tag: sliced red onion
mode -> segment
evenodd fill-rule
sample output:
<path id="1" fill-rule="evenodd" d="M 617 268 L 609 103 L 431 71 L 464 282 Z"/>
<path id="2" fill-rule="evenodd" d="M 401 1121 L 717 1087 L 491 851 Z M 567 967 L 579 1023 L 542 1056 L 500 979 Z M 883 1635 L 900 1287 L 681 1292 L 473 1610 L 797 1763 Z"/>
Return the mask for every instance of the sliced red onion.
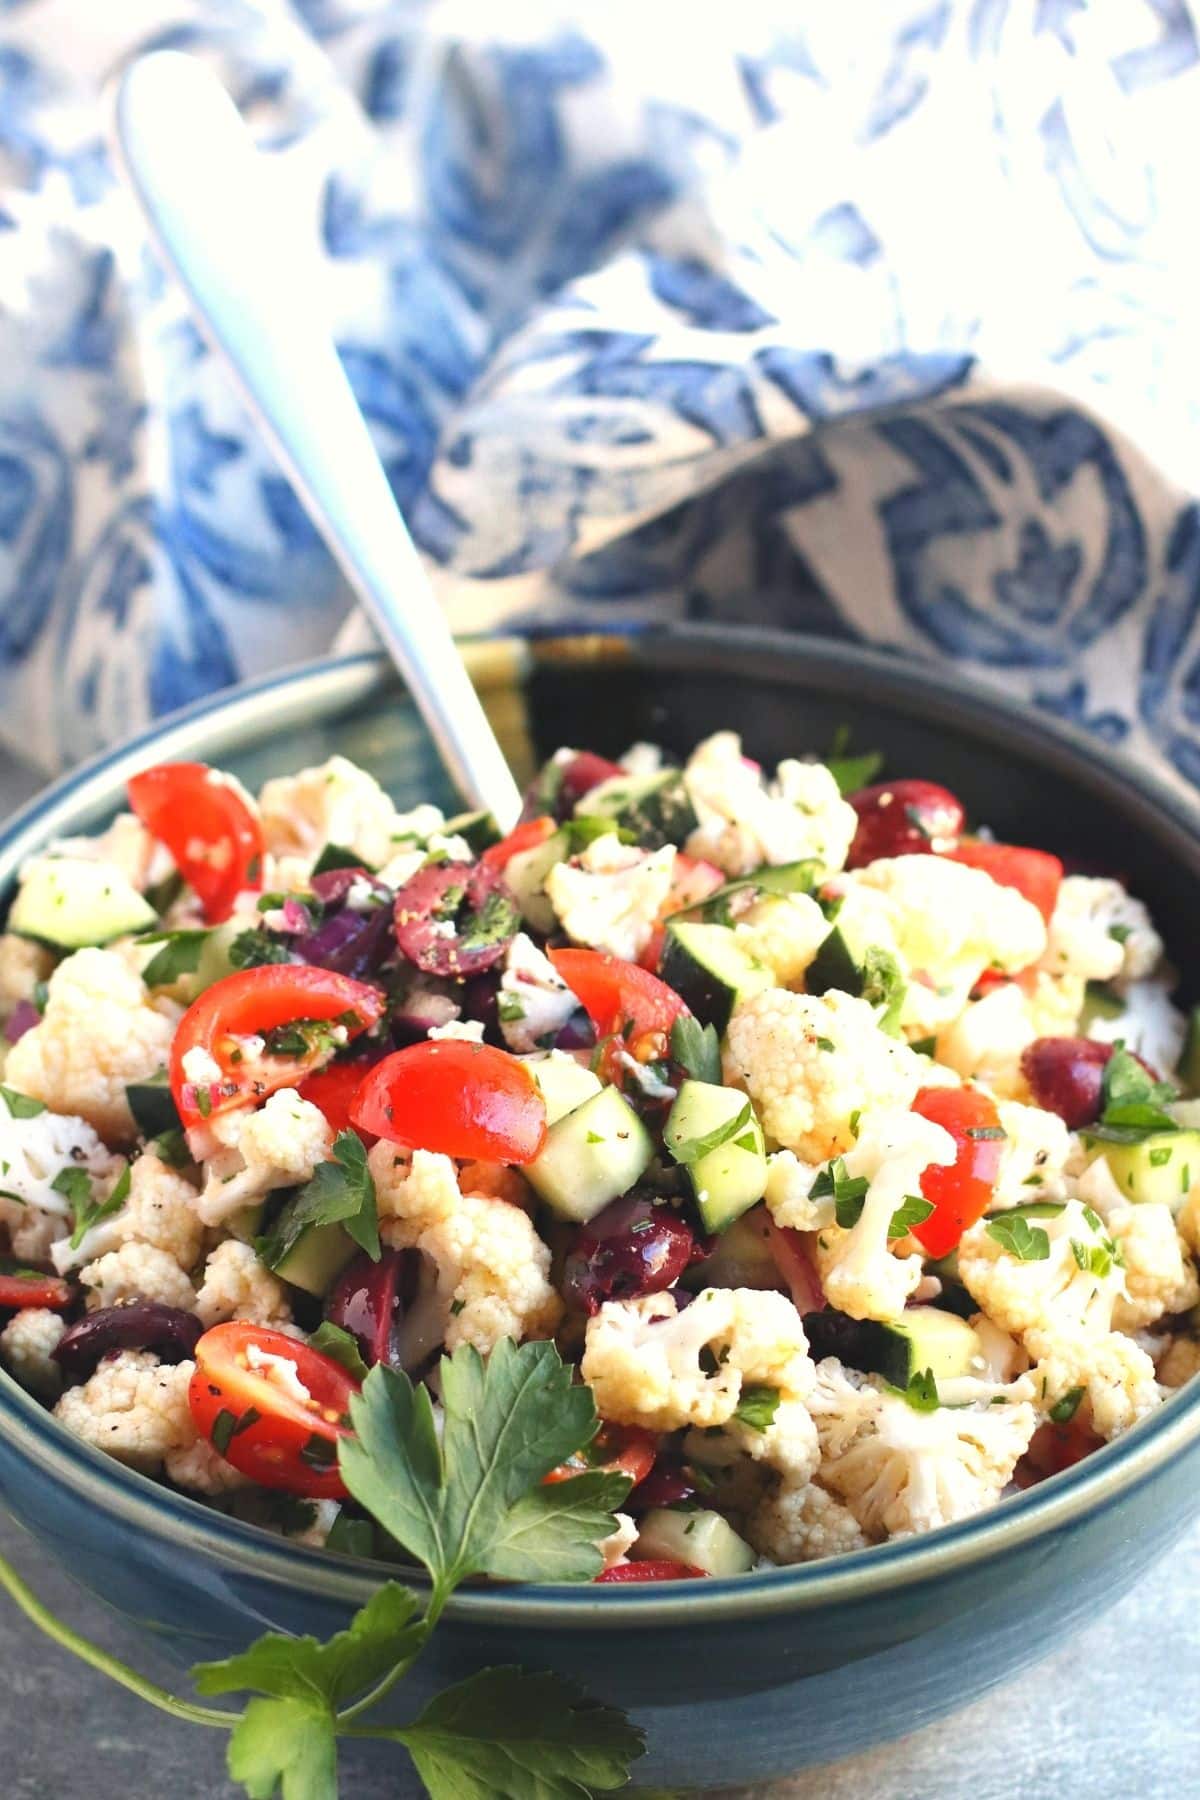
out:
<path id="1" fill-rule="evenodd" d="M 306 933 L 312 930 L 313 924 L 312 916 L 306 906 L 294 896 L 289 895 L 285 898 L 282 910 L 282 922 L 281 929 L 285 932 L 292 934 Z"/>
<path id="2" fill-rule="evenodd" d="M 391 890 L 362 871 L 335 870 L 314 878 L 313 889 L 328 912 L 320 925 L 293 940 L 293 950 L 307 963 L 358 979 L 375 971 L 391 950 L 392 939 Z M 378 903 L 361 912 L 344 904 L 351 889 L 358 883 L 368 887 Z"/>
<path id="3" fill-rule="evenodd" d="M 16 1004 L 4 1027 L 4 1035 L 8 1043 L 14 1044 L 30 1030 L 36 1027 L 40 1022 L 41 1017 L 35 1005 L 30 1000 L 20 1000 Z"/>

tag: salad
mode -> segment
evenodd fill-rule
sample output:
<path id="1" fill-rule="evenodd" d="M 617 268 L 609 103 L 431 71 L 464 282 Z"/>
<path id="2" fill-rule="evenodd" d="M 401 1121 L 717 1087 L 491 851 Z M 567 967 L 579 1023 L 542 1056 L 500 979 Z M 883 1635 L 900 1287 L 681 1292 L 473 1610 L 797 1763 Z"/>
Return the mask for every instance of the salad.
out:
<path id="1" fill-rule="evenodd" d="M 509 835 L 484 815 L 398 810 L 372 776 L 340 757 L 247 793 L 234 777 L 194 762 L 152 766 L 129 783 L 129 806 L 101 836 L 57 842 L 25 865 L 0 944 L 0 1008 L 7 1046 L 0 1078 L 0 1361 L 85 1442 L 224 1511 L 310 1544 L 379 1557 L 397 1549 L 344 1486 L 338 1459 L 367 1370 L 383 1363 L 427 1385 L 437 1418 L 442 1354 L 550 1339 L 594 1399 L 599 1433 L 547 1480 L 611 1469 L 632 1484 L 604 1550 L 604 1583 L 721 1575 L 836 1555 L 966 1518 L 1127 1431 L 1200 1368 L 1200 1102 L 1188 1099 L 1200 1060 L 1147 909 L 1111 874 L 1070 869 L 1049 851 L 996 842 L 935 782 L 878 778 L 878 758 L 787 759 L 770 775 L 720 731 L 677 766 L 646 744 L 615 761 L 563 748 L 541 770 Z"/>

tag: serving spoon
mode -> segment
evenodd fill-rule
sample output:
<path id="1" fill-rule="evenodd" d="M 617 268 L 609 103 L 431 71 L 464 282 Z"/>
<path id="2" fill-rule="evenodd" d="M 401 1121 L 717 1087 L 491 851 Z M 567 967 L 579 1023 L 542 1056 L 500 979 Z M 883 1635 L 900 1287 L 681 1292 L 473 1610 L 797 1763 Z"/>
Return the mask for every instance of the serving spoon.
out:
<path id="1" fill-rule="evenodd" d="M 180 280 L 202 328 L 231 371 L 239 390 L 406 682 L 454 782 L 473 805 L 490 810 L 503 832 L 512 828 L 520 810 L 519 791 L 467 673 L 380 463 L 319 305 L 319 271 L 304 250 L 296 221 L 283 213 L 269 187 L 262 159 L 229 94 L 201 61 L 175 51 L 156 51 L 131 64 L 117 86 L 113 119 L 116 154 L 160 252 Z"/>

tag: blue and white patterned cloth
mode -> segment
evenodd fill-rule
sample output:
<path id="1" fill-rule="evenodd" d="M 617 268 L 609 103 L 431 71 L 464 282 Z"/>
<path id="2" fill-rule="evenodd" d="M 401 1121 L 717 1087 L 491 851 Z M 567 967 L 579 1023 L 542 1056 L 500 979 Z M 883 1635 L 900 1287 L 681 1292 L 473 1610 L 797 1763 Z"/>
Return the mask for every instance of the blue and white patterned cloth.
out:
<path id="1" fill-rule="evenodd" d="M 1200 46 L 1184 0 L 877 0 L 868 8 L 779 0 L 728 8 L 575 0 L 0 0 L 0 733 L 19 754 L 58 767 L 199 694 L 331 646 L 350 608 L 340 579 L 154 258 L 104 149 L 103 85 L 129 57 L 166 43 L 212 59 L 311 220 L 339 345 L 403 506 L 460 629 L 620 627 L 680 616 L 788 624 L 945 656 L 1200 781 L 1200 515 L 1196 510 L 1195 195 Z"/>

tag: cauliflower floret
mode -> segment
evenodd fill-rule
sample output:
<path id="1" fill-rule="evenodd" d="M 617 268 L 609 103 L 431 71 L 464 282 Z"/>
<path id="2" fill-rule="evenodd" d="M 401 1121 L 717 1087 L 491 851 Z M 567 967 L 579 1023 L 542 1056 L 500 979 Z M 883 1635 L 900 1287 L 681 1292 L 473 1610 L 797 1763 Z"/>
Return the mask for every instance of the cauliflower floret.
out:
<path id="1" fill-rule="evenodd" d="M 604 1558 L 603 1566 L 605 1570 L 628 1561 L 627 1553 L 637 1539 L 638 1529 L 634 1520 L 628 1515 L 618 1512 L 613 1515 L 616 1522 L 616 1529 L 606 1538 L 600 1541 L 597 1546 Z"/>
<path id="2" fill-rule="evenodd" d="M 193 1443 L 168 1451 L 165 1457 L 165 1474 L 176 1486 L 209 1496 L 214 1496 L 251 1486 L 250 1478 L 242 1474 L 223 1458 L 205 1438 L 197 1437 Z"/>
<path id="3" fill-rule="evenodd" d="M 236 1239 L 229 1239 L 217 1245 L 208 1257 L 195 1303 L 195 1310 L 205 1328 L 234 1319 L 274 1328 L 290 1323 L 293 1313 L 283 1283 L 264 1266 L 252 1246 Z"/>
<path id="4" fill-rule="evenodd" d="M 685 847 L 689 855 L 711 861 L 731 875 L 746 874 L 765 863 L 776 865 L 809 859 L 816 860 L 826 874 L 841 869 L 857 828 L 857 814 L 842 798 L 833 775 L 824 765 L 785 761 L 778 766 L 775 784 L 765 784 L 758 766 L 743 758 L 740 738 L 730 730 L 714 734 L 695 749 L 683 773 L 698 822 Z"/>
<path id="5" fill-rule="evenodd" d="M 86 1383 L 67 1389 L 54 1408 L 54 1417 L 83 1441 L 146 1473 L 156 1473 L 167 1454 L 193 1444 L 198 1434 L 188 1404 L 188 1388 L 195 1366 L 190 1360 L 168 1367 L 146 1351 L 123 1351 L 104 1359 Z"/>
<path id="6" fill-rule="evenodd" d="M 51 1255 L 58 1273 L 66 1274 L 126 1243 L 138 1242 L 167 1252 L 183 1270 L 192 1270 L 199 1256 L 205 1228 L 194 1211 L 198 1192 L 186 1178 L 148 1151 L 130 1164 L 131 1188 L 121 1211 L 91 1227 L 74 1250 L 66 1238 L 53 1245 Z"/>
<path id="7" fill-rule="evenodd" d="M 814 1384 L 806 1402 L 817 1429 L 822 1459 L 840 1455 L 854 1438 L 869 1427 L 878 1410 L 881 1399 L 880 1391 L 870 1384 L 865 1375 L 845 1367 L 837 1358 L 828 1357 L 816 1363 Z"/>
<path id="8" fill-rule="evenodd" d="M 1165 1316 L 1181 1313 L 1200 1303 L 1200 1289 L 1195 1268 L 1178 1233 L 1169 1206 L 1152 1202 L 1132 1204 L 1122 1200 L 1102 1210 L 1108 1231 L 1121 1248 L 1125 1266 L 1125 1292 L 1116 1302 L 1112 1319 L 1116 1330 L 1130 1333 L 1143 1329 Z"/>
<path id="9" fill-rule="evenodd" d="M 736 1006 L 728 1028 L 724 1059 L 726 1081 L 744 1089 L 754 1102 L 765 1133 L 805 1161 L 821 1163 L 852 1147 L 851 1117 L 869 1107 L 908 1106 L 922 1086 L 953 1082 L 954 1078 L 880 1029 L 869 1003 L 833 990 L 820 998 L 772 987 Z"/>
<path id="10" fill-rule="evenodd" d="M 1151 1357 L 1128 1337 L 1115 1330 L 1098 1337 L 1084 1327 L 1050 1327 L 1025 1332 L 1025 1345 L 1038 1364 L 1033 1372 L 1042 1407 L 1047 1410 L 1069 1395 L 1082 1388 L 1090 1404 L 1092 1426 L 1098 1435 L 1108 1440 L 1124 1431 L 1157 1407 L 1162 1398 Z"/>
<path id="11" fill-rule="evenodd" d="M 1096 1015 L 1089 1023 L 1087 1035 L 1098 1041 L 1113 1043 L 1119 1041 L 1159 1070 L 1168 1071 L 1176 1068 L 1183 1049 L 1187 1028 L 1186 1018 L 1172 1003 L 1170 996 L 1174 985 L 1174 976 L 1162 977 L 1132 982 L 1122 988 L 1123 1010 L 1111 1017 Z"/>
<path id="12" fill-rule="evenodd" d="M 853 1552 L 869 1547 L 869 1540 L 848 1508 L 823 1488 L 811 1482 L 801 1487 L 782 1485 L 755 1508 L 745 1523 L 745 1534 L 754 1548 L 778 1565 L 795 1564 Z"/>
<path id="13" fill-rule="evenodd" d="M 1041 967 L 1052 974 L 1071 974 L 1087 980 L 1127 982 L 1152 976 L 1163 956 L 1163 944 L 1144 905 L 1129 895 L 1122 884 L 1114 879 L 1072 875 L 1065 877 L 1060 885 Z"/>
<path id="14" fill-rule="evenodd" d="M 983 1218 L 964 1233 L 958 1251 L 960 1279 L 985 1313 L 999 1326 L 1019 1336 L 1035 1329 L 1079 1330 L 1099 1339 L 1112 1330 L 1112 1310 L 1124 1290 L 1124 1272 L 1118 1252 L 1098 1215 L 1079 1200 L 1068 1200 L 1057 1214 L 1031 1221 L 991 1222 Z M 1010 1230 L 1022 1227 L 1029 1243 L 1024 1261 L 1006 1242 Z"/>
<path id="15" fill-rule="evenodd" d="M 829 923 L 820 906 L 809 894 L 797 894 L 769 895 L 757 901 L 734 925 L 734 934 L 738 947 L 769 969 L 777 986 L 791 987 L 800 981 L 829 932 Z"/>
<path id="16" fill-rule="evenodd" d="M 1042 972 L 997 986 L 977 1001 L 968 1003 L 956 1019 L 938 1033 L 936 1051 L 938 1060 L 963 1078 L 984 1083 L 999 1097 L 1028 1101 L 1031 1095 L 1020 1065 L 1022 1051 L 1037 1037 L 1075 1035 L 1086 987 L 1082 979 L 1068 974 L 1058 978 Z"/>
<path id="17" fill-rule="evenodd" d="M 334 1135 L 323 1113 L 311 1102 L 300 1098 L 294 1089 L 283 1088 L 270 1095 L 261 1108 L 254 1110 L 240 1109 L 216 1116 L 209 1127 L 222 1146 L 205 1164 L 205 1186 L 195 1203 L 196 1216 L 207 1226 L 219 1225 L 235 1212 L 275 1189 L 307 1183 L 320 1163 L 327 1159 Z"/>
<path id="18" fill-rule="evenodd" d="M 274 857 L 302 857 L 311 863 L 328 842 L 353 851 L 371 868 L 379 868 L 415 838 L 426 838 L 444 824 L 444 817 L 437 807 L 423 807 L 409 815 L 401 815 L 374 777 L 345 758 L 335 755 L 319 766 L 307 768 L 292 776 L 268 780 L 258 797 L 266 848 Z"/>
<path id="19" fill-rule="evenodd" d="M 1158 1362 L 1156 1373 L 1160 1386 L 1172 1390 L 1182 1386 L 1200 1372 L 1200 1339 L 1184 1335 L 1176 1335 L 1171 1341 L 1165 1353 Z M 0 1337 L 0 1348 L 4 1338 Z"/>
<path id="20" fill-rule="evenodd" d="M 43 1308 L 31 1307 L 19 1310 L 0 1333 L 0 1359 L 21 1385 L 43 1400 L 51 1401 L 57 1398 L 62 1389 L 62 1372 L 52 1356 L 66 1329 L 66 1321 L 56 1312 Z"/>
<path id="21" fill-rule="evenodd" d="M 821 1231 L 815 1239 L 815 1260 L 828 1301 L 854 1318 L 888 1320 L 899 1315 L 922 1275 L 921 1257 L 896 1255 L 890 1246 L 888 1233 L 892 1217 L 908 1196 L 921 1194 L 920 1181 L 926 1167 L 953 1164 L 957 1153 L 955 1141 L 947 1130 L 918 1114 L 896 1108 L 867 1113 L 861 1122 L 858 1140 L 844 1157 L 846 1174 L 852 1179 L 864 1178 L 870 1183 L 858 1219 L 848 1230 L 834 1224 Z"/>
<path id="22" fill-rule="evenodd" d="M 625 960 L 635 960 L 647 944 L 670 889 L 676 852 L 671 844 L 653 852 L 623 844 L 614 831 L 591 841 L 578 856 L 553 866 L 545 878 L 545 891 L 565 932 L 579 944 L 609 952 Z"/>
<path id="23" fill-rule="evenodd" d="M 7 1020 L 19 1002 L 32 1002 L 39 983 L 45 982 L 54 968 L 55 959 L 52 952 L 31 940 L 12 933 L 0 933 L 0 1020 Z"/>
<path id="24" fill-rule="evenodd" d="M 593 1390 L 599 1414 L 609 1421 L 667 1431 L 690 1426 L 724 1426 L 736 1409 L 744 1382 L 775 1386 L 785 1397 L 805 1394 L 813 1379 L 803 1326 L 794 1305 L 782 1295 L 767 1290 L 706 1289 L 682 1312 L 670 1292 L 605 1303 L 588 1323 L 581 1373 Z"/>
<path id="25" fill-rule="evenodd" d="M 471 1343 L 484 1354 L 504 1337 L 518 1340 L 551 1336 L 561 1318 L 562 1304 L 549 1282 L 550 1254 L 524 1211 L 499 1199 L 461 1192 L 454 1164 L 445 1156 L 418 1150 L 408 1157 L 382 1142 L 371 1151 L 369 1162 L 375 1181 L 382 1236 L 391 1247 L 418 1249 L 435 1275 L 435 1284 L 424 1297 L 430 1320 L 412 1326 L 452 1352 L 460 1343 Z M 423 1312 L 420 1300 L 413 1313 Z"/>
<path id="26" fill-rule="evenodd" d="M 1075 1151 L 1076 1142 L 1059 1115 L 1015 1101 L 1004 1101 L 998 1107 L 1000 1124 L 1005 1133 L 996 1181 L 989 1210 L 996 1211 L 1032 1201 L 1058 1200 L 1066 1194 L 1065 1168 Z"/>
<path id="27" fill-rule="evenodd" d="M 185 1311 L 193 1311 L 196 1295 L 192 1283 L 176 1262 L 166 1251 L 139 1242 L 127 1242 L 118 1249 L 110 1251 L 81 1270 L 80 1280 L 90 1291 L 86 1299 L 89 1309 L 114 1306 L 132 1300 L 148 1300 Z"/>
<path id="28" fill-rule="evenodd" d="M 1000 1404 L 941 1406 L 931 1411 L 917 1411 L 900 1395 L 884 1392 L 871 1418 L 845 1446 L 824 1458 L 820 1481 L 841 1497 L 865 1533 L 875 1538 L 926 1531 L 975 1514 L 998 1500 L 1037 1427 L 1037 1414 L 1028 1399 L 1007 1399 Z"/>
<path id="29" fill-rule="evenodd" d="M 162 996 L 151 1003 L 145 985 L 117 953 L 87 947 L 66 958 L 49 978 L 47 1002 L 42 1022 L 24 1035 L 10 1050 L 6 1066 L 6 1081 L 57 1111 L 85 1118 L 108 1141 L 129 1141 L 137 1131 L 125 1097 L 126 1084 L 152 1080 L 167 1061 L 180 1008 Z"/>
<path id="30" fill-rule="evenodd" d="M 856 944 L 877 944 L 895 955 L 908 980 L 901 1016 L 901 1025 L 916 1032 L 929 1033 L 956 1018 L 983 969 L 996 968 L 1012 974 L 1037 960 L 1045 947 L 1046 929 L 1039 910 L 1013 889 L 998 884 L 984 872 L 936 855 L 904 855 L 877 861 L 839 877 L 830 890 L 844 900 L 838 923 Z"/>
<path id="31" fill-rule="evenodd" d="M 0 1097 L 0 1226 L 6 1227 L 14 1255 L 40 1261 L 68 1235 L 73 1212 L 71 1199 L 53 1185 L 66 1171 L 79 1169 L 90 1178 L 92 1200 L 106 1199 L 124 1170 L 124 1160 L 108 1151 L 91 1125 L 81 1118 L 43 1111 L 27 1117 L 17 1117 Z"/>
<path id="32" fill-rule="evenodd" d="M 498 1008 L 501 1031 L 509 1048 L 517 1053 L 530 1052 L 553 1040 L 578 1008 L 577 999 L 548 958 L 525 933 L 517 933 L 509 947 L 499 989 Z"/>
<path id="33" fill-rule="evenodd" d="M 821 1171 L 820 1165 L 801 1162 L 790 1149 L 771 1153 L 768 1159 L 767 1181 L 764 1198 L 768 1210 L 777 1225 L 802 1231 L 820 1230 L 835 1222 L 835 1200 L 832 1194 L 813 1197 L 812 1189 Z"/>

